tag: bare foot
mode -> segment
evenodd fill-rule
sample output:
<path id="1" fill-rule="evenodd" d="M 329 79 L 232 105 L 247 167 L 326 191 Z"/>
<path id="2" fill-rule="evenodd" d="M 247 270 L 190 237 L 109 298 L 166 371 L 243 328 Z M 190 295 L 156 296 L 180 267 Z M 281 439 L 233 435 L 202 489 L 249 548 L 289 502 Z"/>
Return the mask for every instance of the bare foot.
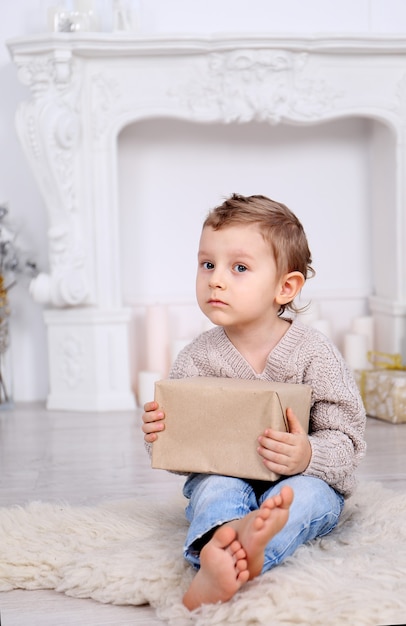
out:
<path id="1" fill-rule="evenodd" d="M 228 601 L 241 587 L 248 580 L 249 576 L 245 552 L 237 538 L 236 532 L 230 525 L 224 525 L 219 528 L 208 543 L 202 549 L 200 555 L 201 566 L 184 597 L 183 602 L 188 609 L 192 610 L 202 605 Z"/>
<path id="2" fill-rule="evenodd" d="M 200 569 L 197 573 L 183 599 L 184 604 L 190 611 L 202 605 L 228 601 L 247 582 L 260 574 L 264 560 L 264 551 L 267 544 L 284 526 L 288 520 L 290 507 L 294 497 L 293 490 L 288 486 L 284 486 L 280 493 L 266 500 L 259 509 L 250 513 L 243 518 L 226 523 L 217 530 L 211 539 L 202 549 L 200 555 Z"/>
<path id="3" fill-rule="evenodd" d="M 284 526 L 288 520 L 290 507 L 294 498 L 293 490 L 288 486 L 284 486 L 280 493 L 265 500 L 259 509 L 250 513 L 241 519 L 229 522 L 228 525 L 235 529 L 239 542 L 245 551 L 248 564 L 249 576 L 250 580 L 259 575 L 262 569 L 264 560 L 264 551 L 267 544 Z"/>

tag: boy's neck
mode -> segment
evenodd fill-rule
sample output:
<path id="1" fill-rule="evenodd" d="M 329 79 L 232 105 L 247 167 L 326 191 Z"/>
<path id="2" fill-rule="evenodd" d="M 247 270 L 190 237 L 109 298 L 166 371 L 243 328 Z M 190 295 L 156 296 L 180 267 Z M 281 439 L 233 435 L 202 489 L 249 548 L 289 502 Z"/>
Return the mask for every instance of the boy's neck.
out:
<path id="1" fill-rule="evenodd" d="M 290 321 L 278 317 L 275 322 L 271 327 L 257 328 L 253 329 L 247 328 L 243 329 L 225 328 L 224 329 L 230 341 L 245 359 L 249 363 L 256 373 L 261 374 L 265 367 L 269 355 L 285 334 L 290 326 Z"/>

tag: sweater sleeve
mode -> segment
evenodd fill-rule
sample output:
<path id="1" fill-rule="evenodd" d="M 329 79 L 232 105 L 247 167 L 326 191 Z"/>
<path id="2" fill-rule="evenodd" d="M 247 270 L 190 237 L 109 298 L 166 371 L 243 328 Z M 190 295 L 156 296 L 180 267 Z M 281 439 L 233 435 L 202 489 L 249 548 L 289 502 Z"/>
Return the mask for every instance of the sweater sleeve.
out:
<path id="1" fill-rule="evenodd" d="M 353 375 L 336 346 L 320 332 L 295 320 L 290 329 L 269 356 L 266 372 L 267 379 L 284 382 L 309 385 L 312 389 L 312 401 L 310 413 L 309 436 L 312 452 L 311 460 L 304 474 L 322 479 L 346 497 L 350 496 L 356 485 L 355 471 L 366 450 L 365 435 L 366 415 L 362 400 Z"/>
<path id="2" fill-rule="evenodd" d="M 353 492 L 355 485 L 355 471 L 366 450 L 364 435 L 366 420 L 365 410 L 355 381 L 339 352 L 331 345 L 323 343 L 318 346 L 318 354 L 308 366 L 306 377 L 313 390 L 309 438 L 312 450 L 311 462 L 304 473 L 320 478 L 347 497 Z"/>

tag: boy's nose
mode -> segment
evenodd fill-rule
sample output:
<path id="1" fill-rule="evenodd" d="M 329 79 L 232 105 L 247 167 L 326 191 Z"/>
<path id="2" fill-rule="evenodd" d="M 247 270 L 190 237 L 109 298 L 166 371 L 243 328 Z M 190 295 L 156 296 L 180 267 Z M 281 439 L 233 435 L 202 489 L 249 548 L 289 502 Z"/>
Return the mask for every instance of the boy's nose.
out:
<path id="1" fill-rule="evenodd" d="M 212 288 L 219 288 L 223 289 L 225 286 L 225 282 L 221 272 L 217 269 L 210 274 L 209 285 Z"/>

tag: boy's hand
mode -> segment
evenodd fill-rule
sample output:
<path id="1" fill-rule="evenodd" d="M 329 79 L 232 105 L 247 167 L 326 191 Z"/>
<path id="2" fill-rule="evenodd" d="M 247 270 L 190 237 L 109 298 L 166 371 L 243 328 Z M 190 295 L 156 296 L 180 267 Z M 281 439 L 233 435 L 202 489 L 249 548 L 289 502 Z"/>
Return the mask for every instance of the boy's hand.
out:
<path id="1" fill-rule="evenodd" d="M 144 440 L 148 443 L 153 443 L 157 438 L 157 433 L 163 431 L 165 427 L 163 420 L 164 420 L 165 416 L 162 410 L 159 410 L 159 406 L 157 402 L 153 401 L 145 404 L 144 407 L 144 412 L 142 416 L 143 423 L 142 430 L 144 433 Z"/>
<path id="2" fill-rule="evenodd" d="M 289 407 L 286 412 L 289 428 L 289 433 L 267 429 L 258 439 L 260 445 L 257 450 L 261 457 L 263 457 L 265 466 L 271 471 L 281 475 L 290 476 L 298 474 L 304 471 L 310 463 L 311 457 L 311 448 L 308 436 L 293 412 Z"/>

